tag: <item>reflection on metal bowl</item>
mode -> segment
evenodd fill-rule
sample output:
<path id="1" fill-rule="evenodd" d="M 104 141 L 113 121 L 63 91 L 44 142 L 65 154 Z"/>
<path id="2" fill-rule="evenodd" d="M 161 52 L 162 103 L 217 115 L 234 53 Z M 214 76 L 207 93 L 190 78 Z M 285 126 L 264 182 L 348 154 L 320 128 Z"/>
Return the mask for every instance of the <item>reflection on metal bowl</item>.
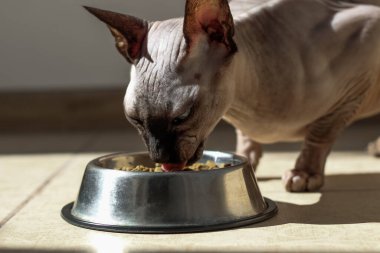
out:
<path id="1" fill-rule="evenodd" d="M 209 171 L 189 172 L 184 171 L 176 172 L 160 173 L 119 171 L 113 168 L 129 164 L 149 166 L 155 165 L 149 158 L 148 153 L 123 153 L 107 155 L 91 161 L 87 166 L 76 201 L 65 206 L 62 210 L 62 217 L 71 224 L 92 229 L 120 232 L 143 233 L 173 233 L 206 231 L 224 229 L 256 223 L 267 219 L 275 215 L 277 211 L 276 203 L 262 197 L 253 170 L 245 158 L 229 153 L 214 151 L 205 151 L 200 162 L 205 162 L 209 160 L 219 163 L 232 164 L 228 167 Z"/>

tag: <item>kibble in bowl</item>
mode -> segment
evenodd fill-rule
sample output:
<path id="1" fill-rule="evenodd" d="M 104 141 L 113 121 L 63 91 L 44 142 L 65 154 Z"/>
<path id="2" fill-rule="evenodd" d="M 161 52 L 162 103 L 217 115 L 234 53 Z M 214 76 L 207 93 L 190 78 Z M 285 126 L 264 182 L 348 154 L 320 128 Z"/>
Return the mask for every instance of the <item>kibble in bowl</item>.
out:
<path id="1" fill-rule="evenodd" d="M 216 163 L 213 161 L 209 160 L 204 163 L 198 162 L 184 168 L 183 171 L 204 171 L 216 169 L 224 168 L 230 165 L 231 164 L 221 163 Z M 114 168 L 117 170 L 125 171 L 140 172 L 164 172 L 163 168 L 162 170 L 162 165 L 158 163 L 155 164 L 155 167 L 149 167 L 141 165 L 135 166 L 134 165 L 130 163 L 130 164 L 122 166 L 118 166 Z"/>

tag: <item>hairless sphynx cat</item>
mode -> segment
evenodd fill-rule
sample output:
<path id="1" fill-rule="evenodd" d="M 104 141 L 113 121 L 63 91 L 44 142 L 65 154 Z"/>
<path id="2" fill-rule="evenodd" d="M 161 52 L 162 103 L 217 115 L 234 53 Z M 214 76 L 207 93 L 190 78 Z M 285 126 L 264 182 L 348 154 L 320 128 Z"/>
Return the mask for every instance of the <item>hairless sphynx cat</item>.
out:
<path id="1" fill-rule="evenodd" d="M 116 40 L 116 47 L 132 66 L 130 82 L 125 96 L 124 105 L 126 117 L 138 130 L 145 142 L 152 159 L 163 164 L 163 168 L 168 171 L 180 169 L 186 164 L 195 162 L 202 153 L 205 140 L 222 117 L 236 128 L 238 139 L 237 152 L 247 156 L 255 167 L 261 155 L 260 143 L 272 143 L 282 141 L 303 141 L 303 146 L 294 168 L 284 174 L 283 179 L 286 190 L 295 192 L 316 191 L 323 185 L 325 162 L 335 140 L 341 131 L 352 122 L 380 113 L 380 0 L 254 0 L 187 0 L 184 18 L 150 22 L 131 16 L 89 7 L 85 9 L 107 24 Z M 380 154 L 380 139 L 369 146 L 373 153 Z"/>

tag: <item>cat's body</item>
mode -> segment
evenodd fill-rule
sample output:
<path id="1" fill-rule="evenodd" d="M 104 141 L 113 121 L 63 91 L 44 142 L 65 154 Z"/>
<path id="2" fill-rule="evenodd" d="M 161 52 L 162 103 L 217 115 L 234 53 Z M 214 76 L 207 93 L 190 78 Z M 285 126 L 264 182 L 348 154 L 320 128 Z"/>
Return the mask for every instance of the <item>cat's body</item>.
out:
<path id="1" fill-rule="evenodd" d="M 256 166 L 260 155 L 259 143 L 269 143 L 281 141 L 305 141 L 294 169 L 286 173 L 283 179 L 288 191 L 311 191 L 319 189 L 323 184 L 325 162 L 336 137 L 348 125 L 354 121 L 380 112 L 380 3 L 373 0 L 267 0 L 231 0 L 232 15 L 227 0 L 187 0 L 185 18 L 149 23 L 133 17 L 92 8 L 87 9 L 108 24 L 117 42 L 117 47 L 124 57 L 133 64 L 130 84 L 124 102 L 127 118 L 136 126 L 146 143 L 153 160 L 164 163 L 165 168 L 179 168 L 198 159 L 203 149 L 203 143 L 219 120 L 223 117 L 238 129 L 238 152 L 248 156 Z"/>

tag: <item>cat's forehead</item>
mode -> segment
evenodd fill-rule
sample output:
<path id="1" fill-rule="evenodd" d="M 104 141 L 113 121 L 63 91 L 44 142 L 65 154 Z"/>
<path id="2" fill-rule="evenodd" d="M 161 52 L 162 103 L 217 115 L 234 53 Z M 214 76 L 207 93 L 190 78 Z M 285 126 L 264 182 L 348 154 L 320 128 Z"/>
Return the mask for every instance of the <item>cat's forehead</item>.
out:
<path id="1" fill-rule="evenodd" d="M 159 68 L 166 71 L 174 71 L 178 65 L 185 52 L 185 40 L 183 34 L 183 19 L 170 19 L 172 20 L 160 21 L 151 23 L 149 29 L 145 42 L 146 46 L 144 57 L 140 60 L 136 66 L 137 72 L 145 72 L 150 70 L 153 68 Z"/>

